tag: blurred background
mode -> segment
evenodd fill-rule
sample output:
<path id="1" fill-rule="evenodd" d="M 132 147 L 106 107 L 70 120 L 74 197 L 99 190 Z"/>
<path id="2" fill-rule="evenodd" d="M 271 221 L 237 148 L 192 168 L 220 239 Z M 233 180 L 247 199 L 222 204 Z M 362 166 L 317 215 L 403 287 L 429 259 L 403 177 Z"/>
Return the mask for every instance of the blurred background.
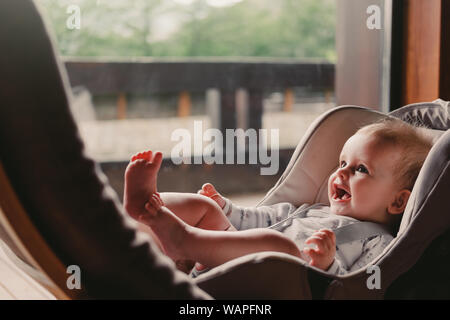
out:
<path id="1" fill-rule="evenodd" d="M 128 0 L 37 0 L 54 35 L 55 44 L 66 67 L 73 95 L 73 111 L 86 147 L 86 153 L 98 162 L 118 194 L 122 197 L 124 169 L 133 153 L 148 149 L 162 151 L 165 157 L 158 181 L 159 191 L 196 192 L 204 182 L 212 182 L 220 192 L 232 198 L 239 198 L 240 204 L 255 204 L 278 180 L 297 145 L 307 129 L 316 118 L 339 103 L 335 93 L 336 64 L 354 62 L 338 58 L 336 38 L 341 39 L 341 45 L 354 36 L 354 26 L 343 23 L 337 28 L 337 20 L 345 21 L 352 14 L 348 0 Z M 179 142 L 170 140 L 175 129 L 186 128 L 197 141 L 192 141 L 192 158 L 201 156 L 193 144 L 205 146 L 211 143 L 193 135 L 194 120 L 202 120 L 202 129 L 216 128 L 225 133 L 226 129 L 274 129 L 279 131 L 279 169 L 276 175 L 265 176 L 260 174 L 261 164 L 249 164 L 248 143 L 246 153 L 246 164 L 190 164 L 174 165 L 170 158 L 172 149 Z M 384 31 L 375 34 L 375 40 L 359 37 L 376 46 L 372 62 L 382 71 Z M 360 1 L 360 28 L 366 33 L 367 1 Z M 382 96 L 378 87 L 368 87 L 378 100 L 371 106 L 381 110 Z M 271 152 L 271 141 L 258 139 L 258 147 Z M 369 75 L 376 82 L 382 78 L 381 72 Z M 372 1 L 384 11 L 384 1 Z M 352 10 L 359 9 L 353 3 Z"/>

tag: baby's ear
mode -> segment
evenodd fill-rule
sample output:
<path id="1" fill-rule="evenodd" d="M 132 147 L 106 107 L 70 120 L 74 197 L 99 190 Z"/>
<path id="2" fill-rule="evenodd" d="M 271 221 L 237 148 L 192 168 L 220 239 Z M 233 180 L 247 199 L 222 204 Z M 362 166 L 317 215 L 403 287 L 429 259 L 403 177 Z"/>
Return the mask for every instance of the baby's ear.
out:
<path id="1" fill-rule="evenodd" d="M 397 193 L 394 199 L 390 204 L 387 209 L 388 213 L 391 214 L 400 214 L 404 212 L 406 206 L 411 193 L 411 191 L 407 189 L 403 189 Z"/>

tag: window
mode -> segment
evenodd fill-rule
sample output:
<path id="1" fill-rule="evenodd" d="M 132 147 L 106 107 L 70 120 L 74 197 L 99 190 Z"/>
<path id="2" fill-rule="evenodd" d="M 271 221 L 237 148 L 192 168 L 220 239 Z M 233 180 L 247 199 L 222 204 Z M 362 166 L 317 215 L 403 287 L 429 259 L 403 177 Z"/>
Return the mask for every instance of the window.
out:
<path id="1" fill-rule="evenodd" d="M 278 146 L 290 155 L 311 122 L 324 111 L 335 106 L 334 89 L 334 68 L 337 58 L 335 47 L 336 0 L 132 0 L 128 1 L 110 0 L 38 0 L 56 37 L 56 45 L 67 68 L 74 95 L 73 111 L 90 155 L 106 167 L 108 163 L 126 163 L 132 154 L 145 149 L 160 150 L 169 158 L 177 142 L 170 139 L 176 129 L 186 129 L 194 139 L 202 139 L 195 132 L 195 124 L 201 123 L 203 132 L 209 128 L 217 128 L 225 134 L 226 129 L 278 130 L 279 134 Z M 199 157 L 204 148 L 196 148 L 193 140 L 190 147 L 194 157 Z M 277 147 L 272 140 L 268 139 L 261 142 L 271 148 Z M 204 147 L 210 142 L 196 141 Z M 275 174 L 280 174 L 284 168 L 280 168 Z"/>

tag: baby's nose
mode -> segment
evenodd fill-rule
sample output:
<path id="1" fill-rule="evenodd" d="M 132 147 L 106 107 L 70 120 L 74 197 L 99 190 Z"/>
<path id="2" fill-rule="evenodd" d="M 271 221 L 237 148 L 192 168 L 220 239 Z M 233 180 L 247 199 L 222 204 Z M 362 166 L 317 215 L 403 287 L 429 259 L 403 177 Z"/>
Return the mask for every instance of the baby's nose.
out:
<path id="1" fill-rule="evenodd" d="M 341 179 L 347 179 L 348 177 L 348 170 L 345 168 L 339 168 L 337 171 L 337 176 Z"/>

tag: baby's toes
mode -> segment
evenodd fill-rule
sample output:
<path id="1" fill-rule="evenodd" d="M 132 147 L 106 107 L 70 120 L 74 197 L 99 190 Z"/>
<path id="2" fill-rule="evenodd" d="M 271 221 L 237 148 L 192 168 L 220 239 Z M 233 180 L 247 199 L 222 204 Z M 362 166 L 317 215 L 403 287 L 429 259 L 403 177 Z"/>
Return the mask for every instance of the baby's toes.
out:
<path id="1" fill-rule="evenodd" d="M 143 152 L 138 152 L 140 153 L 137 153 L 132 156 L 130 161 L 133 162 L 141 157 L 142 153 Z"/>
<path id="2" fill-rule="evenodd" d="M 212 196 L 216 194 L 217 194 L 217 192 L 213 185 L 209 183 L 207 183 L 202 186 L 202 189 L 206 196 Z"/>
<path id="3" fill-rule="evenodd" d="M 140 159 L 147 161 L 150 161 L 152 155 L 152 151 L 148 150 L 148 151 L 139 152 L 131 157 L 131 162 L 133 162 Z"/>
<path id="4" fill-rule="evenodd" d="M 202 189 L 198 190 L 197 193 L 204 196 L 209 197 L 211 196 L 208 192 L 203 189 L 203 186 Z"/>
<path id="5" fill-rule="evenodd" d="M 147 160 L 152 164 L 150 165 L 156 169 L 156 170 L 160 170 L 159 169 L 162 163 L 163 155 L 161 152 L 158 151 L 154 153 L 156 154 L 150 154 L 150 158 Z"/>
<path id="6" fill-rule="evenodd" d="M 143 155 L 143 154 L 144 153 L 140 152 L 136 154 L 134 154 L 131 158 L 131 162 L 133 162 L 139 159 L 142 159 Z"/>
<path id="7" fill-rule="evenodd" d="M 144 151 L 142 155 L 142 158 L 148 161 L 151 161 L 152 157 L 152 151 L 150 150 L 146 151 Z"/>

